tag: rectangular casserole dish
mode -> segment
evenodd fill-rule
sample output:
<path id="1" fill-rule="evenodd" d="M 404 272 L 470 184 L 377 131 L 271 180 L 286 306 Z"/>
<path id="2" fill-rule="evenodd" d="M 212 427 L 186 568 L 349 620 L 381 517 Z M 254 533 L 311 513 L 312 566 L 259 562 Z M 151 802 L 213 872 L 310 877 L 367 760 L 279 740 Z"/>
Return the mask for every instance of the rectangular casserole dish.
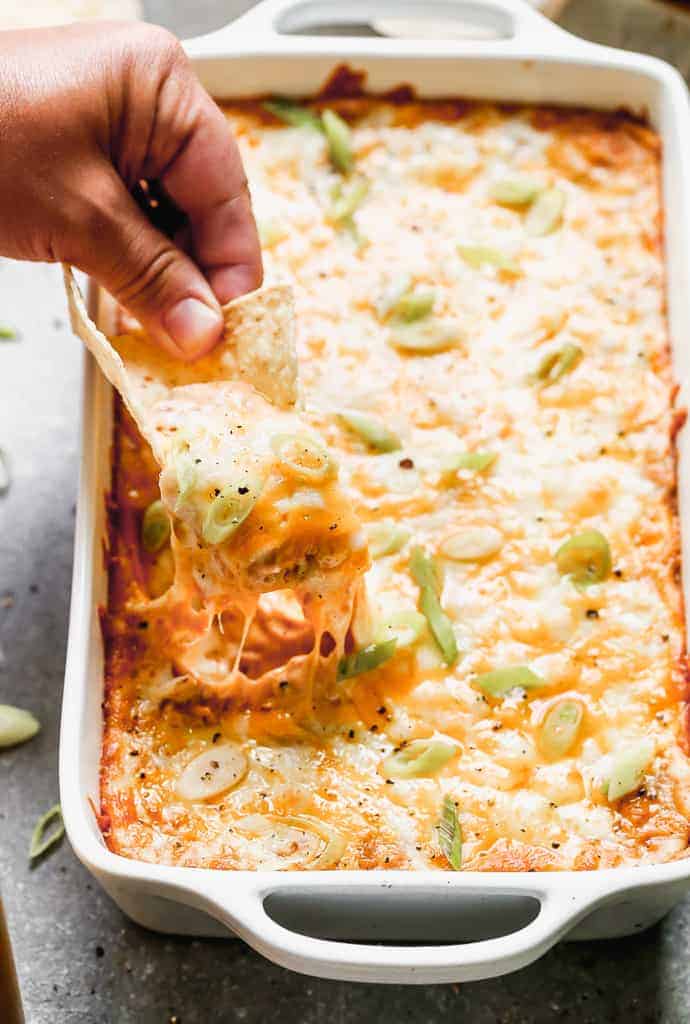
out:
<path id="1" fill-rule="evenodd" d="M 270 959 L 307 974 L 361 981 L 429 983 L 478 979 L 502 974 L 530 963 L 566 934 L 574 938 L 614 937 L 646 927 L 662 916 L 690 887 L 690 861 L 657 866 L 573 873 L 459 874 L 439 872 L 230 872 L 157 866 L 124 859 L 106 850 L 91 808 L 98 800 L 103 666 L 98 607 L 105 602 L 106 576 L 101 550 L 105 532 L 104 494 L 110 485 L 112 393 L 89 358 L 85 371 L 82 474 L 79 498 L 70 633 L 63 712 L 60 771 L 63 814 L 75 852 L 126 913 L 143 925 L 162 931 L 202 935 L 237 934 Z M 587 44 L 564 33 L 518 0 L 482 3 L 441 0 L 423 7 L 425 16 L 457 15 L 464 21 L 481 25 L 496 38 L 453 42 L 313 37 L 295 34 L 325 22 L 356 23 L 372 19 L 371 4 L 352 3 L 344 13 L 335 3 L 269 0 L 228 28 L 186 44 L 204 86 L 218 98 L 273 92 L 301 94 L 315 92 L 339 62 L 367 71 L 367 85 L 374 92 L 409 82 L 421 96 L 455 95 L 614 109 L 621 106 L 647 115 L 662 138 L 669 314 L 675 374 L 682 383 L 687 378 L 689 354 L 679 345 L 688 327 L 688 245 L 689 241 L 687 103 L 685 85 L 674 70 L 655 60 Z M 680 518 L 687 522 L 687 444 L 683 430 L 678 437 Z M 416 3 L 379 2 L 379 14 L 421 13 Z M 93 290 L 92 313 L 106 330 L 112 310 Z"/>

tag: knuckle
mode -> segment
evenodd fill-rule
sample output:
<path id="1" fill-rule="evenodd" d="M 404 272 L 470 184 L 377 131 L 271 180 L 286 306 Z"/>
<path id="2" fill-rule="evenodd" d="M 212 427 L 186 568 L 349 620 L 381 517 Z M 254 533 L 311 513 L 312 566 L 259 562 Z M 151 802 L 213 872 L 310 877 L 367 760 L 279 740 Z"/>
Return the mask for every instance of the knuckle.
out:
<path id="1" fill-rule="evenodd" d="M 148 76 L 154 73 L 154 77 L 161 79 L 186 66 L 188 60 L 181 44 L 173 34 L 161 26 L 139 23 L 128 26 L 127 32 L 121 38 L 121 63 L 125 71 L 138 76 L 144 73 Z"/>
<path id="2" fill-rule="evenodd" d="M 187 65 L 187 58 L 181 43 L 171 32 L 160 26 L 147 25 L 143 26 L 144 30 L 142 34 L 142 44 L 147 57 L 154 59 L 168 71 Z"/>
<path id="3" fill-rule="evenodd" d="M 161 244 L 154 252 L 148 253 L 140 259 L 133 259 L 131 253 L 127 250 L 118 268 L 117 298 L 125 305 L 135 310 L 151 304 L 160 305 L 170 287 L 171 274 L 179 262 L 179 255 L 172 245 Z"/>

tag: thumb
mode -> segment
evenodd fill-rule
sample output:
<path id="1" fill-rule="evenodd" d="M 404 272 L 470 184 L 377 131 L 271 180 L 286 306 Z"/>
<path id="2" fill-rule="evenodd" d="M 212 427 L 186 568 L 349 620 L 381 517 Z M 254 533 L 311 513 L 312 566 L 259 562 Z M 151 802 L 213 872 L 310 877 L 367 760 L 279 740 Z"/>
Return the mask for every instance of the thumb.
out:
<path id="1" fill-rule="evenodd" d="M 98 168 L 98 189 L 92 189 L 83 196 L 84 207 L 72 221 L 74 237 L 64 245 L 70 252 L 65 258 L 94 278 L 123 306 L 136 317 L 153 340 L 177 358 L 193 359 L 210 350 L 219 339 L 224 324 L 219 304 L 210 286 L 196 264 L 171 240 L 151 224 L 110 166 Z"/>

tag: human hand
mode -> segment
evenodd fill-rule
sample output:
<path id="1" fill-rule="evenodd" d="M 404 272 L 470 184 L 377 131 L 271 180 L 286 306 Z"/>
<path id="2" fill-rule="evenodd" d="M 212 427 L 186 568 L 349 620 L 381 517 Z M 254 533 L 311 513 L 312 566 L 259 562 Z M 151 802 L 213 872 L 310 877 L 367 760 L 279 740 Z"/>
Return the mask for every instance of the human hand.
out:
<path id="1" fill-rule="evenodd" d="M 262 276 L 260 249 L 241 157 L 223 116 L 195 78 L 179 42 L 163 29 L 144 24 L 116 22 L 0 33 L 0 255 L 27 260 L 68 262 L 91 275 L 137 318 L 156 342 L 178 357 L 191 359 L 209 350 L 223 331 L 220 304 L 259 286 Z M 141 180 L 155 181 L 186 216 L 189 225 L 173 241 L 153 226 L 131 194 Z"/>

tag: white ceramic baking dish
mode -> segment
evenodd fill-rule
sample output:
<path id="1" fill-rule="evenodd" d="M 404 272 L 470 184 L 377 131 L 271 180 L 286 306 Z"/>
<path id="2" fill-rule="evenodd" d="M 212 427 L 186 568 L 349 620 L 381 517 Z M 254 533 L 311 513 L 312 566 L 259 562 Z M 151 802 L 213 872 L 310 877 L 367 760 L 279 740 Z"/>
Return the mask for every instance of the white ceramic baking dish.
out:
<path id="1" fill-rule="evenodd" d="M 584 873 L 318 872 L 231 872 L 158 866 L 117 857 L 104 846 L 90 803 L 98 804 L 103 668 L 98 608 L 107 593 L 102 551 L 105 533 L 104 495 L 109 486 L 113 394 L 89 357 L 84 379 L 83 446 L 60 755 L 61 799 L 68 834 L 77 855 L 129 917 L 148 927 L 165 932 L 204 935 L 236 934 L 273 961 L 297 971 L 330 978 L 396 983 L 465 981 L 499 975 L 533 962 L 561 938 L 593 939 L 627 934 L 653 924 L 690 890 L 690 859 L 661 866 Z M 186 44 L 199 75 L 210 92 L 218 98 L 269 92 L 304 94 L 316 91 L 340 61 L 366 71 L 373 91 L 409 82 L 424 96 L 451 95 L 644 111 L 663 137 L 669 308 L 676 374 L 681 383 L 690 377 L 690 290 L 690 124 L 685 86 L 675 70 L 657 60 L 588 44 L 564 33 L 519 0 L 495 0 L 491 3 L 456 0 L 349 0 L 267 0 L 233 25 Z M 492 39 L 440 41 L 310 36 L 307 31 L 320 23 L 365 23 L 373 15 L 454 16 L 489 28 Z M 684 431 L 679 439 L 681 516 L 686 528 L 682 547 L 686 564 L 690 553 L 690 455 Z M 108 301 L 92 292 L 92 312 L 107 329 Z"/>

